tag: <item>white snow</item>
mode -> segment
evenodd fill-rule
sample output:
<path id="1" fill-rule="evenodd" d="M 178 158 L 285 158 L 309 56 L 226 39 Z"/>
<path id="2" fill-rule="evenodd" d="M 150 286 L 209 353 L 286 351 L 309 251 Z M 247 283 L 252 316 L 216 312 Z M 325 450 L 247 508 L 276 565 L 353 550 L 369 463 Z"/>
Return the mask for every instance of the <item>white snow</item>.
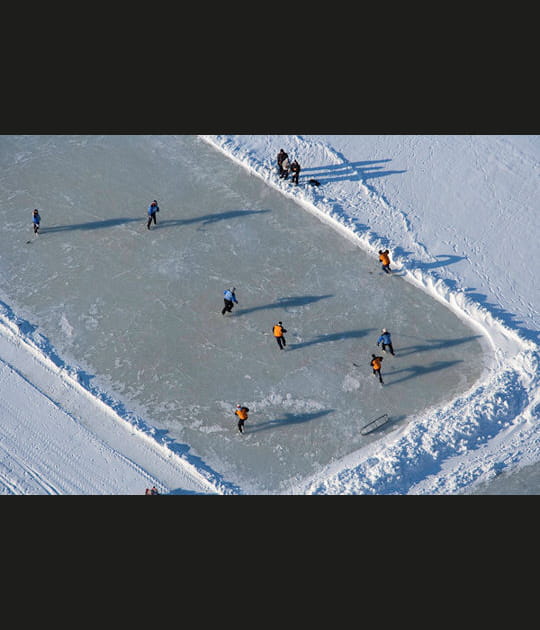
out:
<path id="1" fill-rule="evenodd" d="M 469 391 L 440 408 L 428 409 L 405 425 L 290 488 L 296 494 L 454 494 L 471 492 L 500 473 L 540 461 L 539 340 L 540 293 L 534 269 L 539 252 L 540 136 L 482 136 L 228 135 L 202 138 L 325 221 L 374 256 L 381 247 L 390 249 L 395 268 L 401 268 L 409 281 L 443 303 L 481 332 L 493 349 L 491 363 L 478 383 Z M 231 493 L 230 484 L 222 484 L 220 477 L 138 418 L 117 407 L 106 394 L 92 388 L 76 369 L 64 367 L 53 351 L 20 324 L 16 315 L 6 305 L 0 311 L 0 492 L 4 494 L 142 494 L 145 487 L 156 485 L 161 493 Z M 323 184 L 320 188 L 291 185 L 275 178 L 275 157 L 281 147 L 302 164 L 301 182 L 313 177 Z M 73 329 L 64 314 L 60 324 L 68 337 Z"/>

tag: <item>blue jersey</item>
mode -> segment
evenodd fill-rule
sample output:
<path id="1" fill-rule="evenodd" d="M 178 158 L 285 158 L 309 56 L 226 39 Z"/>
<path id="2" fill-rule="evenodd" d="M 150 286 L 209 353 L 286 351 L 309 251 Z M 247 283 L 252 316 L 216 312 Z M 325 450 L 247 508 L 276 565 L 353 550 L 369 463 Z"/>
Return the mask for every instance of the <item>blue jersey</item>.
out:
<path id="1" fill-rule="evenodd" d="M 392 344 L 391 340 L 391 336 L 389 332 L 381 334 L 377 341 L 377 345 L 381 343 L 381 342 L 386 345 Z"/>
<path id="2" fill-rule="evenodd" d="M 238 303 L 236 297 L 234 293 L 229 290 L 225 290 L 224 293 L 224 299 L 230 301 L 237 303 Z"/>

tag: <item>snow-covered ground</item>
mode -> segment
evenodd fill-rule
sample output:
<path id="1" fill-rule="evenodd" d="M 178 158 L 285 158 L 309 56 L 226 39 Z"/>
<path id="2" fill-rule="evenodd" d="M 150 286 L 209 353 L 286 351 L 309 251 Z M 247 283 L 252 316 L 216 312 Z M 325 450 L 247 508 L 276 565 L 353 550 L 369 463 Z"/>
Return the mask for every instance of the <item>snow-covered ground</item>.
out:
<path id="1" fill-rule="evenodd" d="M 202 136 L 206 141 L 328 223 L 373 256 L 382 247 L 390 249 L 395 268 L 401 269 L 407 279 L 483 332 L 493 349 L 491 364 L 475 387 L 445 405 L 418 415 L 411 422 L 326 467 L 290 490 L 300 494 L 352 494 L 397 493 L 402 494 L 471 493 L 496 476 L 540 461 L 538 341 L 540 294 L 532 265 L 538 256 L 540 139 L 536 136 L 357 136 L 351 135 L 297 136 L 248 135 L 242 136 Z M 53 348 L 39 342 L 27 323 L 5 303 L 0 310 L 0 490 L 5 494 L 141 494 L 141 488 L 155 485 L 164 493 L 232 491 L 217 473 L 171 445 L 155 431 L 85 382 L 84 373 L 65 367 Z M 275 157 L 282 147 L 303 166 L 299 188 L 275 177 Z M 1 151 L 2 168 L 9 168 L 16 157 Z M 322 183 L 319 188 L 303 185 L 310 177 Z"/>

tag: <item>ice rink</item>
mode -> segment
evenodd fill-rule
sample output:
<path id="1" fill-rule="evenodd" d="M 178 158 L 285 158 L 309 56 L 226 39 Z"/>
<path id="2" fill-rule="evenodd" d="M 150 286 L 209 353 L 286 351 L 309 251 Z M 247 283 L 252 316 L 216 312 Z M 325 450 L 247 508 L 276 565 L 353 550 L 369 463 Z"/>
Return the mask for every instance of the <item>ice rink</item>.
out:
<path id="1" fill-rule="evenodd" d="M 188 444 L 195 455 L 246 493 L 283 493 L 322 467 L 403 426 L 414 413 L 449 400 L 469 388 L 480 375 L 484 365 L 479 335 L 448 309 L 398 276 L 384 276 L 377 262 L 342 235 L 194 136 L 4 136 L 0 144 L 1 187 L 0 298 L 40 331 L 66 362 L 83 368 L 90 379 L 179 443 Z M 383 387 L 371 373 L 369 362 L 382 326 L 391 330 L 397 356 L 383 355 Z M 239 303 L 230 315 L 222 316 L 223 290 L 235 286 Z M 236 430 L 235 403 L 246 404 L 251 409 L 243 436 Z M 270 332 L 278 319 L 286 326 L 287 349 L 281 352 Z M 146 230 L 146 207 L 155 198 L 159 203 L 158 226 Z M 390 420 L 379 430 L 362 436 L 362 426 L 384 413 Z M 31 210 L 39 207 L 42 218 L 41 235 L 31 235 Z"/>

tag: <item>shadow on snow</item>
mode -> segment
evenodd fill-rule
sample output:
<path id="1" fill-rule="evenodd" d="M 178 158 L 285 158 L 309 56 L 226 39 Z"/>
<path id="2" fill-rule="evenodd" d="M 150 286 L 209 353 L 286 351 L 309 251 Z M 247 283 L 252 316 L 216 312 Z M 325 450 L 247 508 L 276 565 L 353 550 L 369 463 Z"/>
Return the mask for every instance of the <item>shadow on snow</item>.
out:
<path id="1" fill-rule="evenodd" d="M 302 174 L 316 179 L 322 183 L 345 181 L 362 181 L 397 174 L 405 173 L 405 170 L 387 170 L 379 164 L 388 163 L 391 159 L 350 162 L 346 162 L 339 164 L 332 164 L 314 167 L 307 167 L 302 169 Z"/>

